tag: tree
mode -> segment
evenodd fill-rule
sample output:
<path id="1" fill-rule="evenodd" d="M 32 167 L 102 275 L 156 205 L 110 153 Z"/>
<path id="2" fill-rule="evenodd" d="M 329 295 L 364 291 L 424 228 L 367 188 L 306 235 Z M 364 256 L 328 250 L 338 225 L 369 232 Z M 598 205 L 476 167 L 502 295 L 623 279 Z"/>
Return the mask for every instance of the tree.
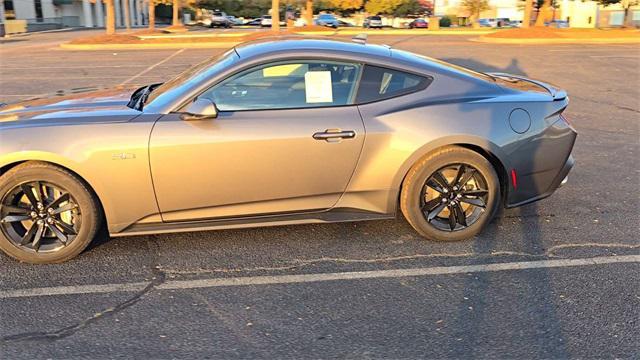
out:
<path id="1" fill-rule="evenodd" d="M 357 10 L 362 8 L 364 1 L 362 0 L 325 0 L 327 6 L 333 9 L 342 11 Z"/>
<path id="2" fill-rule="evenodd" d="M 152 31 L 155 29 L 155 5 L 154 0 L 147 0 L 148 2 L 148 29 Z"/>
<path id="3" fill-rule="evenodd" d="M 406 0 L 368 0 L 365 4 L 365 11 L 371 15 L 384 14 L 392 14 L 394 10 L 398 7 L 402 5 Z"/>
<path id="4" fill-rule="evenodd" d="M 280 30 L 280 19 L 279 4 L 279 0 L 272 0 L 271 14 L 272 20 L 272 24 L 271 28 L 273 32 L 279 32 Z"/>
<path id="5" fill-rule="evenodd" d="M 313 0 L 306 0 L 306 10 L 305 12 L 306 24 L 309 26 L 313 25 Z"/>
<path id="6" fill-rule="evenodd" d="M 469 12 L 471 20 L 472 20 L 474 29 L 480 27 L 478 20 L 482 11 L 489 9 L 488 0 L 463 0 L 460 5 L 465 8 Z"/>
<path id="7" fill-rule="evenodd" d="M 106 10 L 106 19 L 105 23 L 106 33 L 107 35 L 111 35 L 115 34 L 115 17 L 114 0 L 105 0 Z"/>
<path id="8" fill-rule="evenodd" d="M 172 22 L 172 26 L 180 26 L 182 25 L 179 17 L 179 9 L 180 5 L 179 4 L 179 0 L 173 0 L 172 6 L 173 14 Z"/>
<path id="9" fill-rule="evenodd" d="M 542 4 L 538 6 L 538 13 L 535 24 L 536 27 L 543 27 L 548 22 L 550 18 L 550 14 L 552 13 L 552 0 L 543 0 Z"/>
<path id="10" fill-rule="evenodd" d="M 418 0 L 405 0 L 398 6 L 394 9 L 392 14 L 397 17 L 404 17 L 410 14 L 419 14 L 424 13 L 426 9 L 422 7 L 422 6 Z"/>
<path id="11" fill-rule="evenodd" d="M 129 4 L 129 0 L 123 0 L 123 1 L 122 5 L 124 9 L 124 13 L 125 27 L 128 31 L 131 29 L 130 18 Z"/>
<path id="12" fill-rule="evenodd" d="M 620 4 L 624 10 L 624 14 L 623 27 L 627 26 L 629 19 L 629 13 L 630 7 L 635 6 L 640 4 L 640 0 L 594 0 L 599 4 L 605 7 L 616 4 Z"/>
<path id="13" fill-rule="evenodd" d="M 522 23 L 521 27 L 524 28 L 529 28 L 530 26 L 531 20 L 531 16 L 533 9 L 533 0 L 525 0 L 524 3 L 524 14 Z"/>

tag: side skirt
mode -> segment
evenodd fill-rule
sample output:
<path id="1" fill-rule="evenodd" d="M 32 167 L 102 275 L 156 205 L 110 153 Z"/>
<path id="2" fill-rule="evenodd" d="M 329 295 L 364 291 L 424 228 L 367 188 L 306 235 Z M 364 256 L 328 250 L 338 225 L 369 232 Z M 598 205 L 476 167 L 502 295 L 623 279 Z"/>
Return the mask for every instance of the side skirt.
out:
<path id="1" fill-rule="evenodd" d="M 390 219 L 395 218 L 395 214 L 383 214 L 350 209 L 341 208 L 322 212 L 290 214 L 266 215 L 262 216 L 228 219 L 203 220 L 184 222 L 156 223 L 134 224 L 122 231 L 117 233 L 111 233 L 110 236 L 114 237 L 168 233 L 189 232 L 244 228 L 276 226 L 300 224 L 345 222 Z"/>

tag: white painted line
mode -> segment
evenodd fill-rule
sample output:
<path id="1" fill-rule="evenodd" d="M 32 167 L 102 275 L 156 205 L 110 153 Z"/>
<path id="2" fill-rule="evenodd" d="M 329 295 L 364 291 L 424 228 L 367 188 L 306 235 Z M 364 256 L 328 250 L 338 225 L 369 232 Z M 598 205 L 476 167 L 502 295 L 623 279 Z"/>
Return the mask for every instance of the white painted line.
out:
<path id="1" fill-rule="evenodd" d="M 459 274 L 547 268 L 557 268 L 640 262 L 640 255 L 629 255 L 625 256 L 612 256 L 588 258 L 498 263 L 474 265 L 387 270 L 291 275 L 261 276 L 226 278 L 216 278 L 192 280 L 171 280 L 158 285 L 155 289 L 162 290 L 178 290 L 204 288 L 280 284 L 305 283 L 329 281 L 396 278 Z M 117 292 L 129 292 L 140 291 L 150 283 L 131 283 L 95 285 L 67 286 L 23 289 L 12 289 L 0 291 L 0 299 L 6 299 L 30 297 L 62 295 L 95 294 Z"/>
<path id="2" fill-rule="evenodd" d="M 16 289 L 12 290 L 0 291 L 0 299 L 4 299 L 30 297 L 46 296 L 65 295 L 90 294 L 94 294 L 118 292 L 133 292 L 142 290 L 149 283 L 124 283 L 122 284 L 86 285 L 78 286 L 65 286 L 21 289 Z"/>
<path id="3" fill-rule="evenodd" d="M 640 58 L 640 55 L 591 55 L 590 58 Z"/>
<path id="4" fill-rule="evenodd" d="M 174 53 L 157 63 L 150 66 L 141 72 L 126 80 L 119 85 L 123 85 L 128 83 L 134 80 L 152 70 L 156 67 L 168 61 L 172 58 L 185 51 L 185 49 L 180 49 Z"/>

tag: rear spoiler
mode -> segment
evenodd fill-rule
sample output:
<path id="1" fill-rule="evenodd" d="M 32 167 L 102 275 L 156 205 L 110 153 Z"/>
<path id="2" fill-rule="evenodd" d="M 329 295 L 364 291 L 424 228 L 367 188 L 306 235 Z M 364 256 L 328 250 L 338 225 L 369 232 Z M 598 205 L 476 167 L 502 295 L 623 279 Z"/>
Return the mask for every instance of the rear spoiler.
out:
<path id="1" fill-rule="evenodd" d="M 503 73 L 489 73 L 489 75 L 500 78 L 507 81 L 512 80 L 510 81 L 516 80 L 520 80 L 529 82 L 539 86 L 547 90 L 553 98 L 554 101 L 559 100 L 563 100 L 568 96 L 565 90 L 556 87 L 546 83 L 535 80 L 530 79 L 525 77 L 511 74 Z"/>

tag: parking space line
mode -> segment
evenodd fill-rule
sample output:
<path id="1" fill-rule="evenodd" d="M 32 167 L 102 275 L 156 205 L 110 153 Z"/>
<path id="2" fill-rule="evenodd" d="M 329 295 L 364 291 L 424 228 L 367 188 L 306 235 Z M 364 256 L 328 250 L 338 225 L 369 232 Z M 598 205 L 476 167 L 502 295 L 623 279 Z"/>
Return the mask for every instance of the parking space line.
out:
<path id="1" fill-rule="evenodd" d="M 152 70 L 156 67 L 168 61 L 174 57 L 185 51 L 185 49 L 180 49 L 159 62 L 152 65 L 136 75 L 133 76 L 121 83 L 120 85 L 123 85 L 128 83 L 134 80 Z"/>
<path id="2" fill-rule="evenodd" d="M 159 290 L 180 290 L 204 288 L 246 286 L 304 283 L 351 280 L 380 279 L 415 277 L 506 271 L 515 271 L 532 269 L 572 267 L 627 263 L 640 263 L 640 255 L 628 255 L 626 256 L 610 256 L 587 258 L 498 263 L 441 267 L 413 268 L 405 269 L 328 273 L 289 275 L 259 276 L 228 278 L 215 278 L 191 280 L 172 280 L 159 284 L 155 288 Z M 149 284 L 142 282 L 132 283 L 48 287 L 44 288 L 12 289 L 0 291 L 0 299 L 64 295 L 94 294 L 118 292 L 132 292 L 139 291 Z"/>

